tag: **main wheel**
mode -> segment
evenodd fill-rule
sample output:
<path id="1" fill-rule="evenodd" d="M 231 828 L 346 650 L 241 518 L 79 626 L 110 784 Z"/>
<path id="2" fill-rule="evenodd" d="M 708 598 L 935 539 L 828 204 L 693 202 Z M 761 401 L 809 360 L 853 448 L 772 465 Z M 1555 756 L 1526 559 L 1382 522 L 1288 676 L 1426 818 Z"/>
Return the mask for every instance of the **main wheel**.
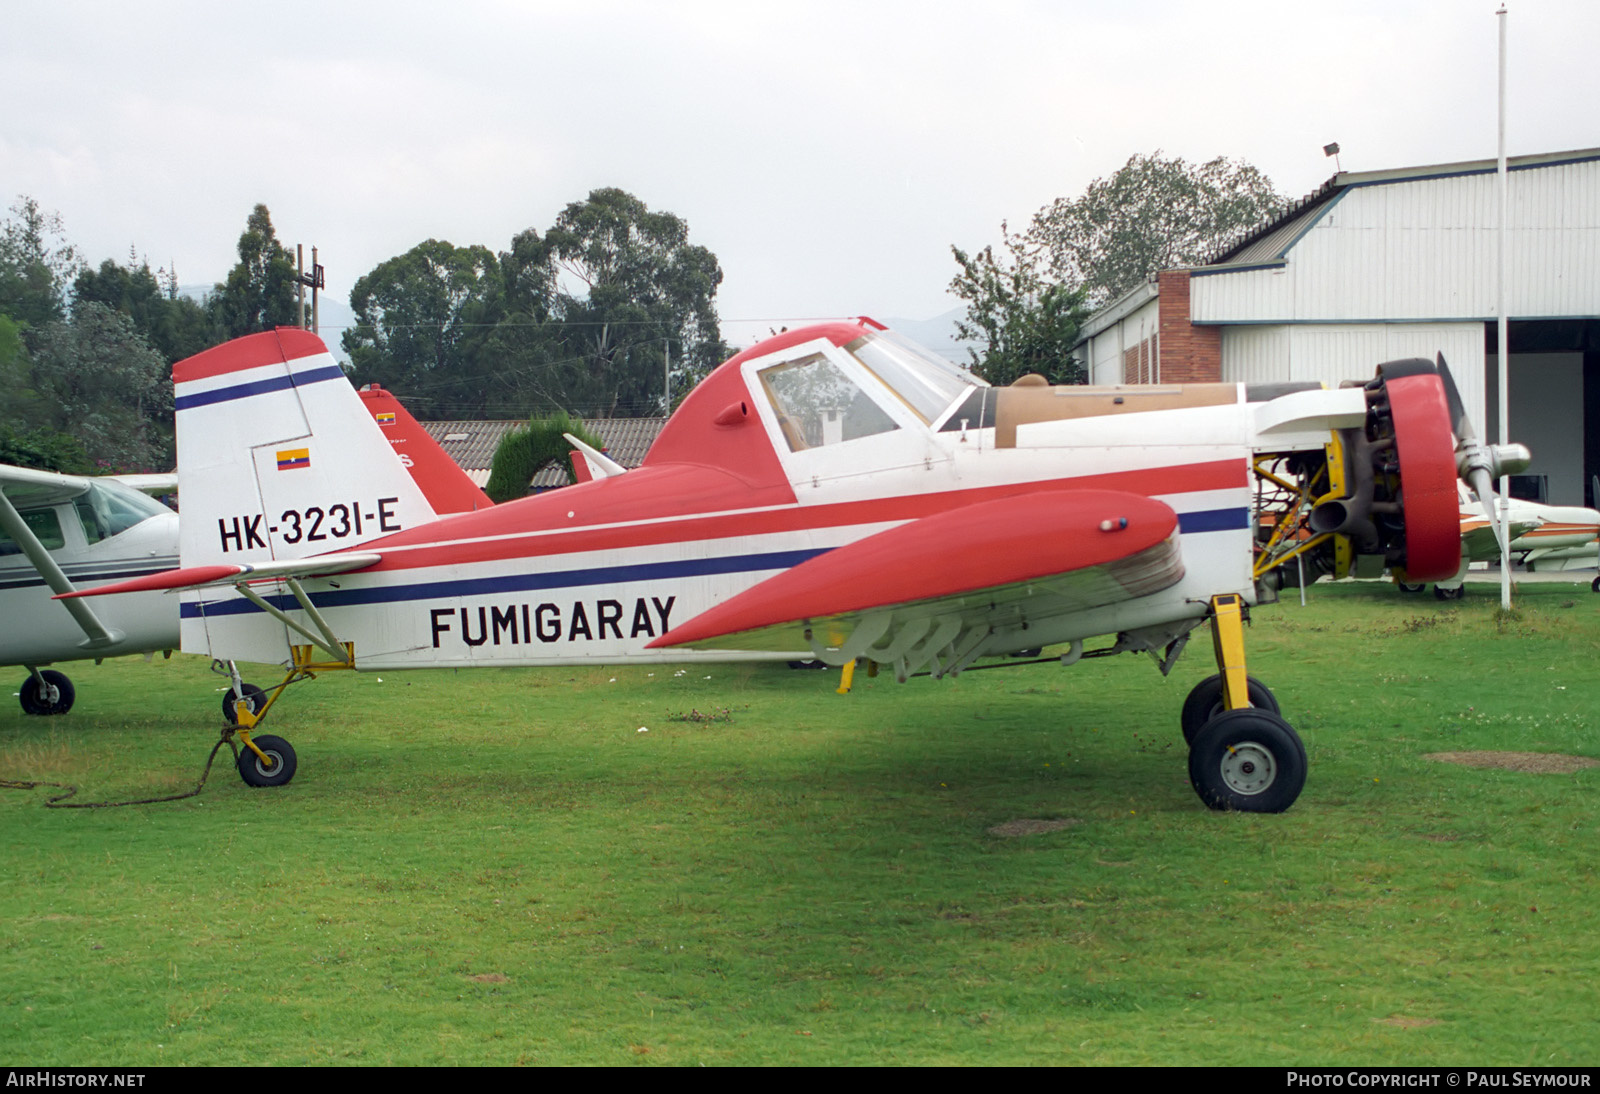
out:
<path id="1" fill-rule="evenodd" d="M 1399 591 L 1406 594 L 1420 594 L 1426 590 L 1426 583 L 1417 583 L 1397 582 L 1396 584 Z"/>
<path id="2" fill-rule="evenodd" d="M 1292 805 L 1303 789 L 1307 766 L 1304 747 L 1295 731 L 1280 716 L 1258 708 L 1227 711 L 1210 720 L 1195 737 L 1189 756 L 1189 773 L 1192 785 L 1203 802 L 1212 809 L 1272 813 L 1282 812 Z"/>
<path id="3" fill-rule="evenodd" d="M 75 690 L 68 677 L 59 671 L 44 670 L 36 675 L 30 675 L 24 682 L 20 690 L 20 704 L 25 714 L 44 716 L 64 714 L 70 710 L 75 700 Z"/>
<path id="4" fill-rule="evenodd" d="M 241 749 L 238 764 L 239 775 L 245 783 L 254 787 L 276 787 L 286 785 L 293 777 L 297 768 L 297 758 L 293 749 L 285 739 L 271 735 L 262 735 L 251 738 L 255 744 L 271 762 L 265 762 L 248 748 Z"/>
<path id="5" fill-rule="evenodd" d="M 265 704 L 265 691 L 260 687 L 253 684 L 246 683 L 242 685 L 245 698 L 253 715 L 259 713 Z M 236 696 L 233 689 L 229 688 L 222 697 L 223 715 L 230 724 L 237 724 L 237 713 L 235 707 Z"/>
<path id="6" fill-rule="evenodd" d="M 1192 743 L 1196 734 L 1205 724 L 1224 710 L 1222 675 L 1216 674 L 1204 680 L 1193 688 L 1184 702 L 1180 717 L 1182 731 L 1186 743 Z M 1256 678 L 1247 676 L 1247 697 L 1252 708 L 1267 710 L 1276 715 L 1280 712 L 1279 705 L 1270 689 Z"/>
<path id="7" fill-rule="evenodd" d="M 1600 593 L 1600 576 L 1597 576 L 1591 583 L 1591 590 L 1596 593 Z"/>
<path id="8" fill-rule="evenodd" d="M 1434 585 L 1434 594 L 1435 598 L 1441 601 L 1456 600 L 1464 598 L 1464 585 L 1457 586 L 1454 588 L 1448 588 L 1438 585 Z"/>

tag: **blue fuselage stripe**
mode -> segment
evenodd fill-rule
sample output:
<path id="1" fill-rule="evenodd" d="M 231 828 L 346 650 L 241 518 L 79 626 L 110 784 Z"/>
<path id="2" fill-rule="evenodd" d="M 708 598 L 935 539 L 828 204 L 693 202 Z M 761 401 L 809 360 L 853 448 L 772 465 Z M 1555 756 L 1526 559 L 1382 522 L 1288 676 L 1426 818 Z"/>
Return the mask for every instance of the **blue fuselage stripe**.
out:
<path id="1" fill-rule="evenodd" d="M 723 574 L 785 570 L 827 552 L 827 547 L 744 555 L 613 566 L 551 572 L 534 572 L 362 588 L 323 590 L 311 597 L 318 608 L 325 608 L 528 592 L 544 590 L 612 585 L 640 581 L 689 578 Z M 1180 533 L 1189 534 L 1248 528 L 1248 509 L 1232 508 L 1179 514 Z M 184 619 L 251 613 L 260 610 L 244 599 L 182 604 L 181 611 Z M 294 611 L 299 606 L 292 596 L 282 595 L 265 598 L 283 611 Z"/>
<path id="2" fill-rule="evenodd" d="M 334 365 L 276 377 L 180 396 L 175 399 L 175 410 L 181 410 L 235 400 L 339 378 L 344 378 L 345 374 L 339 366 Z"/>
<path id="3" fill-rule="evenodd" d="M 1249 510 L 1241 507 L 1183 513 L 1179 514 L 1179 529 L 1181 534 L 1187 534 L 1245 529 L 1249 527 Z"/>
<path id="4" fill-rule="evenodd" d="M 627 565 L 555 572 L 510 574 L 496 577 L 460 579 L 367 588 L 320 591 L 311 597 L 318 608 L 477 596 L 624 583 L 637 581 L 686 578 L 731 573 L 787 569 L 826 552 L 826 548 Z M 204 614 L 213 616 L 245 613 L 260 610 L 246 600 L 232 600 L 207 604 Z M 292 595 L 264 598 L 285 611 L 299 608 Z M 197 618 L 202 614 L 199 603 L 182 604 L 183 618 Z"/>

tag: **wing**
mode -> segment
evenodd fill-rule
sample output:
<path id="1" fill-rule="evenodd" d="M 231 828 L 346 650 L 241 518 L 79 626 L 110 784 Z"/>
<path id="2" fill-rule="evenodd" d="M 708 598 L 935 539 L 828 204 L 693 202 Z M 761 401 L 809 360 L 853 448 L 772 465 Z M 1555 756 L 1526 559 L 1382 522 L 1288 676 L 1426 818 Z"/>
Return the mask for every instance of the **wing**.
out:
<path id="1" fill-rule="evenodd" d="M 931 664 L 935 673 L 958 672 L 994 643 L 990 639 L 1033 620 L 1058 617 L 1157 592 L 1178 582 L 1184 574 L 1174 510 L 1158 500 L 1119 491 L 1039 491 L 993 500 L 912 521 L 826 553 L 771 578 L 672 629 L 649 646 L 780 651 L 808 648 L 827 664 L 841 664 L 862 656 L 894 666 L 902 676 Z"/>
<path id="2" fill-rule="evenodd" d="M 107 476 L 107 477 L 147 494 L 158 496 L 176 493 L 179 484 L 176 471 L 168 473 L 131 474 Z"/>
<path id="3" fill-rule="evenodd" d="M 27 509 L 57 504 L 71 499 L 88 490 L 91 481 L 85 477 L 0 464 L 0 490 L 18 509 Z"/>
<path id="4" fill-rule="evenodd" d="M 1470 561 L 1494 560 L 1500 558 L 1500 548 L 1494 530 L 1486 520 L 1462 518 L 1462 554 Z M 1539 521 L 1508 522 L 1506 530 L 1508 543 L 1518 538 L 1531 529 L 1539 526 Z"/>

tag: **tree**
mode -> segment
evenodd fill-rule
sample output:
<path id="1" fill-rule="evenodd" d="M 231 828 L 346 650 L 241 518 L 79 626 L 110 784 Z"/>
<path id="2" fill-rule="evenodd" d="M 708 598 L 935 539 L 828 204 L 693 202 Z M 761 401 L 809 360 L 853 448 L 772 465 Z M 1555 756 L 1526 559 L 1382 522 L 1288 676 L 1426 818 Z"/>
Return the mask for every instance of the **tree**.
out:
<path id="1" fill-rule="evenodd" d="M 714 254 L 687 241 L 688 226 L 673 214 L 654 212 L 626 191 L 605 188 L 567 206 L 545 235 L 530 227 L 513 238 L 509 249 L 495 256 L 481 246 L 459 247 L 432 239 L 375 268 L 357 282 L 350 301 L 361 322 L 343 338 L 358 382 L 380 382 L 396 391 L 418 414 L 462 417 L 510 410 L 519 414 L 565 411 L 594 417 L 659 413 L 664 405 L 664 364 L 670 354 L 674 392 L 684 391 L 725 357 L 713 298 L 723 276 Z"/>
<path id="2" fill-rule="evenodd" d="M 1052 279 L 1082 289 L 1091 308 L 1103 306 L 1161 270 L 1197 264 L 1232 238 L 1273 218 L 1288 204 L 1263 173 L 1247 163 L 1220 157 L 1196 166 L 1180 158 L 1164 158 L 1158 149 L 1153 155 L 1135 155 L 1109 179 L 1095 179 L 1079 199 L 1060 198 L 1039 210 L 1025 236 L 1028 246 L 1043 254 Z"/>
<path id="3" fill-rule="evenodd" d="M 69 435 L 45 428 L 21 431 L 0 422 L 0 463 L 68 474 L 91 474 L 94 467 L 81 443 Z"/>
<path id="4" fill-rule="evenodd" d="M 545 419 L 531 419 L 527 425 L 509 432 L 497 447 L 485 493 L 497 504 L 525 496 L 534 477 L 551 461 L 560 461 L 569 483 L 576 481 L 572 466 L 573 448 L 563 434 L 571 433 L 598 451 L 603 449 L 603 443 L 578 420 L 563 412 L 558 412 Z"/>
<path id="5" fill-rule="evenodd" d="M 593 190 L 585 201 L 568 204 L 543 240 L 554 297 L 552 311 L 560 322 L 565 362 L 545 378 L 552 397 L 567 408 L 586 407 L 595 415 L 652 413 L 664 408 L 664 371 L 669 353 L 675 390 L 693 385 L 726 355 L 713 300 L 724 275 L 714 255 L 706 248 L 688 243 L 688 223 L 668 212 L 653 212 L 636 197 L 618 188 Z"/>
<path id="6" fill-rule="evenodd" d="M 953 245 L 952 252 L 962 272 L 951 282 L 950 290 L 967 303 L 967 316 L 956 324 L 961 340 L 981 343 L 982 350 L 970 349 L 974 372 L 996 385 L 1005 385 L 1030 372 L 1042 375 L 1053 384 L 1083 383 L 1083 372 L 1069 354 L 1086 311 L 1082 291 L 1046 279 L 1039 273 L 1037 256 L 1002 222 L 1002 240 L 1009 257 L 997 261 L 990 246 L 970 256 Z"/>
<path id="7" fill-rule="evenodd" d="M 52 427 L 77 439 L 92 459 L 114 470 L 153 471 L 172 467 L 172 399 L 168 365 L 139 334 L 130 318 L 95 301 L 75 306 L 70 320 L 56 320 L 39 332 L 33 356 L 33 380 Z"/>
<path id="8" fill-rule="evenodd" d="M 7 315 L 28 327 L 38 328 L 65 315 L 68 287 L 81 264 L 76 248 L 65 241 L 62 220 L 58 213 L 43 210 L 35 199 L 21 195 L 10 209 L 11 214 L 0 228 L 0 314 Z"/>
<path id="9" fill-rule="evenodd" d="M 107 258 L 97 269 L 84 267 L 73 282 L 73 296 L 76 303 L 99 303 L 129 316 L 138 332 L 170 363 L 189 357 L 224 340 L 226 336 L 206 307 L 178 292 L 175 274 L 163 269 L 153 274 L 147 262 L 130 253 L 128 264 L 122 266 Z"/>
<path id="10" fill-rule="evenodd" d="M 247 225 L 237 244 L 239 261 L 229 274 L 226 282 L 217 285 L 213 303 L 217 319 L 226 338 L 298 324 L 296 267 L 292 253 L 278 242 L 267 207 L 258 203 L 247 219 Z"/>
<path id="11" fill-rule="evenodd" d="M 351 360 L 356 383 L 377 382 L 406 395 L 408 406 L 419 417 L 482 417 L 491 391 L 482 372 L 483 358 L 478 351 L 501 316 L 503 296 L 499 265 L 493 253 L 483 246 L 456 247 L 446 241 L 429 240 L 385 262 L 357 280 L 350 297 L 359 325 L 345 332 L 342 343 Z"/>

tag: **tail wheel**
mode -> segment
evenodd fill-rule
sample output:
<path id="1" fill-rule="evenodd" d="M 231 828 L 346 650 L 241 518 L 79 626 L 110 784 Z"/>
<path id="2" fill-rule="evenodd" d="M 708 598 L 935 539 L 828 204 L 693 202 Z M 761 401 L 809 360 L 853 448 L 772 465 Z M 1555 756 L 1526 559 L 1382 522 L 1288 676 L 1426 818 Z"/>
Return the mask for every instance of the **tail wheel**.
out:
<path id="1" fill-rule="evenodd" d="M 238 768 L 241 779 L 248 785 L 255 787 L 276 787 L 286 785 L 293 777 L 297 768 L 297 758 L 294 750 L 285 739 L 272 735 L 260 735 L 251 739 L 264 755 L 265 760 L 249 747 L 240 750 Z"/>
<path id="2" fill-rule="evenodd" d="M 266 693 L 261 687 L 246 682 L 243 686 L 244 696 L 249 705 L 249 709 L 252 714 L 259 714 L 266 702 Z M 222 708 L 225 719 L 231 724 L 237 724 L 236 697 L 233 689 L 229 687 L 222 699 Z"/>

